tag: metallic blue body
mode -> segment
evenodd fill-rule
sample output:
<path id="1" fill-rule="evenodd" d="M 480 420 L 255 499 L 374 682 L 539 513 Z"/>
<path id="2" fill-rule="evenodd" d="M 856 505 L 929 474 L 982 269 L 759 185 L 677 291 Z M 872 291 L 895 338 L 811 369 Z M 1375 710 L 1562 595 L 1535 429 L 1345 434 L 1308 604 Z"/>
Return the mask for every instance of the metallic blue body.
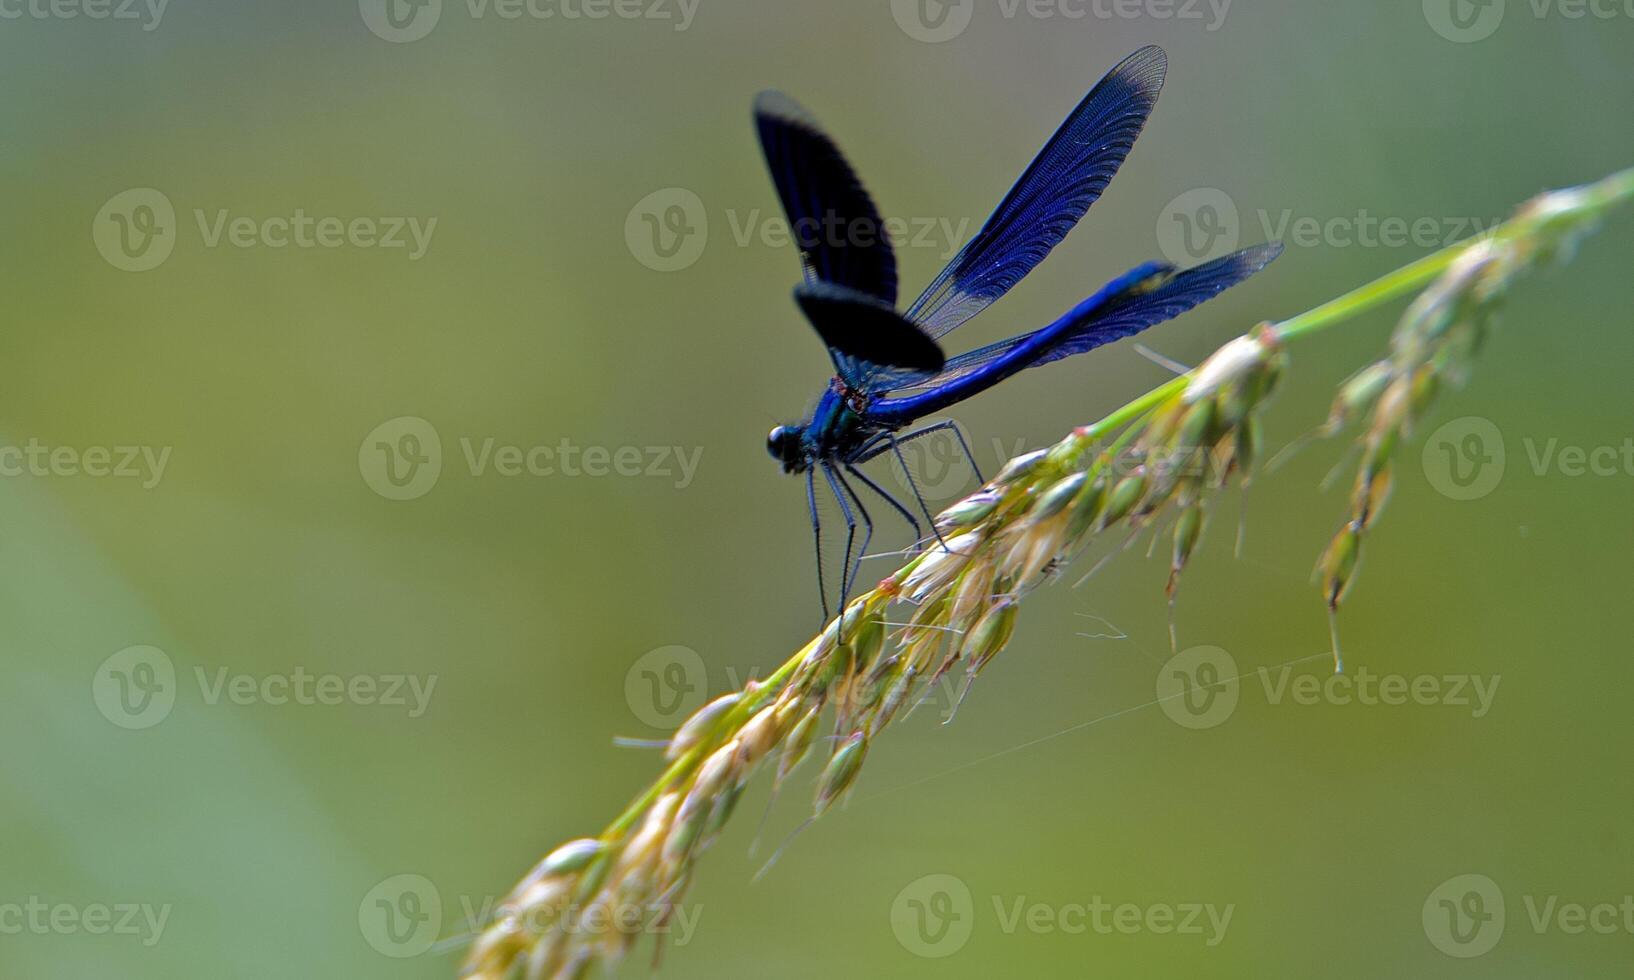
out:
<path id="1" fill-rule="evenodd" d="M 900 446 L 936 431 L 951 430 L 980 480 L 974 457 L 957 426 L 947 421 L 904 433 L 918 420 L 932 416 L 1025 370 L 1100 347 L 1179 315 L 1256 273 L 1281 252 L 1279 244 L 1258 245 L 1182 271 L 1163 262 L 1147 262 L 1110 281 L 1048 326 L 947 359 L 937 341 L 1007 293 L 1057 247 L 1106 187 L 1129 153 L 1157 100 L 1168 66 L 1162 49 L 1146 46 L 1123 60 L 1093 87 L 1044 146 L 982 227 L 904 313 L 897 310 L 898 269 L 879 211 L 835 143 L 800 104 L 778 93 L 762 93 L 755 105 L 755 123 L 770 172 L 799 249 L 805 279 L 795 290 L 795 302 L 828 348 L 837 373 L 805 422 L 773 428 L 767 450 L 790 474 L 802 474 L 818 553 L 818 586 L 827 613 L 816 477 L 821 475 L 846 521 L 847 541 L 841 584 L 842 608 L 856 570 L 850 560 L 860 520 L 864 555 L 873 522 L 852 481 L 872 491 L 920 532 L 913 514 L 857 467 L 886 452 L 894 453 L 934 534 L 934 522 Z"/>

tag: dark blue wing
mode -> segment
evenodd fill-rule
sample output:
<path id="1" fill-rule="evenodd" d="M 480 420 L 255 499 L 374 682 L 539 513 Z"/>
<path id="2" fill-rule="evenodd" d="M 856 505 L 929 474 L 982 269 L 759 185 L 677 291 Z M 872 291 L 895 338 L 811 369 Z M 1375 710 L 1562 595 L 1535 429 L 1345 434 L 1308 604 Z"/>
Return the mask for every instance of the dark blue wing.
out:
<path id="1" fill-rule="evenodd" d="M 1167 69 L 1166 55 L 1160 48 L 1151 45 L 1132 54 L 1100 80 L 1049 141 L 976 236 L 937 277 L 906 314 L 934 337 L 941 337 L 1009 291 L 1057 246 L 1097 199 L 1125 159 L 1156 102 Z"/>
<path id="2" fill-rule="evenodd" d="M 839 375 L 852 387 L 867 390 L 870 379 L 880 370 L 900 370 L 921 373 L 941 371 L 946 359 L 936 342 L 895 310 L 891 304 L 847 287 L 818 282 L 803 284 L 795 289 L 795 300 L 829 349 Z"/>
<path id="3" fill-rule="evenodd" d="M 1019 371 L 1081 353 L 1133 335 L 1195 307 L 1259 271 L 1282 252 L 1281 242 L 1255 246 L 1177 273 L 1164 263 L 1147 263 L 1120 277 L 1047 327 L 974 350 L 950 359 L 941 372 L 908 380 L 888 396 L 870 403 L 869 414 L 887 422 L 901 423 L 942 410 L 989 387 Z"/>
<path id="4" fill-rule="evenodd" d="M 1281 254 L 1283 247 L 1279 241 L 1251 247 L 1175 274 L 1153 289 L 1121 297 L 1027 365 L 1036 366 L 1088 351 L 1139 332 L 1180 315 L 1255 274 Z"/>
<path id="5" fill-rule="evenodd" d="M 837 284 L 896 305 L 898 278 L 893 250 L 876 207 L 838 147 L 806 110 L 784 94 L 768 90 L 757 97 L 754 108 L 756 128 L 765 156 L 809 280 Z"/>

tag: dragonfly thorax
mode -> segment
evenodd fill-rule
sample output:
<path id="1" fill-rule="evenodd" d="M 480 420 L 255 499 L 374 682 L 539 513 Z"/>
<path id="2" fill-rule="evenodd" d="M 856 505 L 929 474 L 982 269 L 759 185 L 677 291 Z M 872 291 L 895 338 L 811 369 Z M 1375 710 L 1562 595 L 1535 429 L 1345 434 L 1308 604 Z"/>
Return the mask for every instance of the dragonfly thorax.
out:
<path id="1" fill-rule="evenodd" d="M 866 400 L 861 394 L 836 381 L 823 395 L 809 418 L 803 423 L 776 426 L 768 435 L 767 447 L 769 454 L 780 462 L 787 473 L 804 473 L 823 461 L 838 462 L 849 461 L 880 433 L 893 427 L 880 424 L 866 414 Z"/>

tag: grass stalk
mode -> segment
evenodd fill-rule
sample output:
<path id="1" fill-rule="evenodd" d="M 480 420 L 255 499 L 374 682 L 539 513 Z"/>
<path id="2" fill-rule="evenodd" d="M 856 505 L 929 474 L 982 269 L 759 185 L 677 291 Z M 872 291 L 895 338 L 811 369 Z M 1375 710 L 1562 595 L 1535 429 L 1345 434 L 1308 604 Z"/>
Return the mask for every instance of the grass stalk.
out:
<path id="1" fill-rule="evenodd" d="M 1106 532 L 1136 532 L 1175 516 L 1170 596 L 1202 536 L 1206 507 L 1225 485 L 1245 480 L 1261 463 L 1259 417 L 1285 371 L 1288 344 L 1415 292 L 1384 355 L 1342 384 L 1322 433 L 1330 435 L 1354 427 L 1361 449 L 1349 514 L 1317 564 L 1322 592 L 1332 617 L 1355 579 L 1363 544 L 1388 499 L 1393 457 L 1442 389 L 1463 382 L 1508 289 L 1522 272 L 1544 262 L 1564 261 L 1609 209 L 1634 197 L 1634 168 L 1585 186 L 1540 195 L 1488 233 L 1439 250 L 1289 320 L 1263 323 L 1223 345 L 1195 370 L 1167 381 L 1049 447 L 1011 459 L 985 487 L 945 510 L 936 523 L 947 543 L 922 551 L 868 592 L 768 676 L 701 708 L 670 740 L 664 772 L 597 836 L 567 843 L 550 854 L 514 888 L 472 947 L 461 975 L 476 980 L 582 976 L 595 963 L 614 963 L 634 945 L 641 932 L 586 928 L 590 916 L 617 923 L 638 908 L 637 921 L 658 922 L 683 898 L 699 857 L 720 833 L 751 776 L 766 763 L 779 787 L 817 744 L 827 747 L 808 822 L 823 813 L 852 788 L 872 740 L 927 687 L 957 668 L 965 671 L 967 688 L 1006 646 L 1024 595 L 1059 576 L 1066 559 Z M 825 718 L 833 725 L 833 739 L 814 737 Z M 908 624 L 886 626 L 887 607 Z"/>

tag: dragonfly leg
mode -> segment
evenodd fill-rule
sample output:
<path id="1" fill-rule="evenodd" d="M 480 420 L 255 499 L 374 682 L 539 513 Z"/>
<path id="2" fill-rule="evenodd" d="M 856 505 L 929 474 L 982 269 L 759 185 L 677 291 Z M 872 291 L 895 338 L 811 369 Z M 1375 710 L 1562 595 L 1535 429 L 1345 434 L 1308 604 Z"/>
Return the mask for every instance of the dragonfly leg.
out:
<path id="1" fill-rule="evenodd" d="M 948 430 L 953 433 L 972 468 L 979 484 L 986 483 L 984 478 L 962 430 L 954 420 L 945 420 L 938 423 L 910 433 L 896 440 L 900 443 L 908 442 L 934 433 L 939 431 Z"/>
<path id="2" fill-rule="evenodd" d="M 952 431 L 980 484 L 986 482 L 960 427 L 953 420 L 946 420 L 899 437 L 889 432 L 881 433 L 866 443 L 851 457 L 850 462 L 858 464 L 869 461 L 897 446 L 903 445 L 943 430 Z"/>
<path id="3" fill-rule="evenodd" d="M 913 527 L 916 542 L 923 537 L 922 529 L 917 520 L 907 508 L 854 465 L 848 463 L 843 465 L 847 473 L 854 477 L 884 500 Z"/>
<path id="4" fill-rule="evenodd" d="M 892 496 L 862 474 L 855 465 L 870 461 L 888 451 L 894 450 L 897 443 L 894 433 L 887 431 L 875 435 L 858 448 L 844 463 L 846 468 L 892 505 L 913 527 L 916 544 L 923 536 L 920 526 L 912 514 Z M 896 450 L 896 455 L 910 488 L 931 524 L 933 534 L 946 551 L 945 543 L 922 495 L 919 491 L 907 463 L 900 450 Z"/>
<path id="5" fill-rule="evenodd" d="M 806 486 L 809 516 L 814 535 L 814 545 L 817 579 L 822 609 L 823 626 L 827 624 L 829 617 L 825 585 L 823 579 L 823 564 L 821 522 L 815 497 L 814 480 L 815 474 L 813 470 L 807 470 Z"/>
<path id="6" fill-rule="evenodd" d="M 898 437 L 893 432 L 883 432 L 857 453 L 854 463 L 866 462 L 888 451 L 893 452 L 902 466 L 910 487 L 930 523 L 938 544 L 947 550 L 947 545 L 922 495 L 919 491 L 900 448 L 904 444 L 920 439 L 941 431 L 952 431 L 980 484 L 985 482 L 974 456 L 960 427 L 953 420 L 946 420 Z"/>
<path id="7" fill-rule="evenodd" d="M 831 465 L 825 462 L 820 464 L 822 471 L 839 506 L 847 526 L 847 535 L 842 566 L 840 600 L 838 610 L 842 623 L 849 595 L 849 586 L 852 575 L 851 562 L 855 540 L 857 523 L 855 517 Z"/>
<path id="8" fill-rule="evenodd" d="M 887 433 L 888 447 L 893 453 L 902 467 L 911 491 L 925 514 L 939 545 L 945 551 L 949 550 L 940 530 L 936 525 L 935 518 L 918 488 L 906 459 L 902 453 L 900 447 L 901 440 L 897 439 L 893 434 Z"/>
<path id="9" fill-rule="evenodd" d="M 851 462 L 858 463 L 866 462 L 888 451 L 892 452 L 901 466 L 910 489 L 925 515 L 939 544 L 946 550 L 946 543 L 936 525 L 934 516 L 930 511 L 927 503 L 918 488 L 911 469 L 900 449 L 901 443 L 937 430 L 938 427 L 931 427 L 899 440 L 891 431 L 883 432 L 858 450 Z M 919 525 L 914 521 L 915 530 L 917 535 Z"/>
<path id="10" fill-rule="evenodd" d="M 843 489 L 848 493 L 858 512 L 863 529 L 862 541 L 857 552 L 857 559 L 851 570 L 851 574 L 846 584 L 847 593 L 854 587 L 855 578 L 860 570 L 861 562 L 866 559 L 874 527 L 871 517 L 857 492 L 836 468 L 833 474 Z"/>

